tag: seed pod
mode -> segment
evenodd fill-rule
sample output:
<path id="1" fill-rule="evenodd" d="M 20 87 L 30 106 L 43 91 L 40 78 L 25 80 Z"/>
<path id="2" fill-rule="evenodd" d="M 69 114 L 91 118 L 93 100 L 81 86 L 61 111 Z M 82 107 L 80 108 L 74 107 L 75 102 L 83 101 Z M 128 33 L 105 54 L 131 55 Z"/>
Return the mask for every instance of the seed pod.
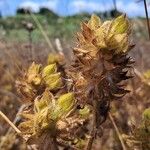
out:
<path id="1" fill-rule="evenodd" d="M 93 30 L 97 29 L 100 25 L 101 26 L 102 23 L 99 17 L 94 14 L 90 17 L 92 18 L 88 21 L 88 27 L 92 29 Z"/>
<path id="2" fill-rule="evenodd" d="M 64 114 L 69 112 L 72 108 L 75 103 L 75 101 L 74 94 L 72 93 L 68 93 L 66 94 L 65 94 L 59 97 L 59 99 L 57 101 L 57 105 Z"/>
<path id="3" fill-rule="evenodd" d="M 63 84 L 62 81 L 61 77 L 61 73 L 56 73 L 54 74 L 50 74 L 52 75 L 48 76 L 45 78 L 44 79 L 47 86 L 50 90 L 54 90 L 59 89 L 62 85 Z"/>
<path id="4" fill-rule="evenodd" d="M 122 15 L 118 17 L 113 21 L 112 20 L 110 32 L 112 34 L 119 34 L 128 33 L 128 35 L 131 31 L 131 27 L 129 21 L 126 16 L 127 15 Z"/>
<path id="5" fill-rule="evenodd" d="M 40 84 L 42 79 L 41 80 L 40 73 L 41 69 L 41 65 L 36 64 L 33 62 L 31 66 L 29 68 L 26 76 L 27 78 L 27 82 L 30 83 L 34 84 L 35 85 L 39 85 Z"/>
<path id="6" fill-rule="evenodd" d="M 56 64 L 52 64 L 47 66 L 43 69 L 42 74 L 43 75 L 41 76 L 46 77 L 57 72 L 57 68 Z"/>

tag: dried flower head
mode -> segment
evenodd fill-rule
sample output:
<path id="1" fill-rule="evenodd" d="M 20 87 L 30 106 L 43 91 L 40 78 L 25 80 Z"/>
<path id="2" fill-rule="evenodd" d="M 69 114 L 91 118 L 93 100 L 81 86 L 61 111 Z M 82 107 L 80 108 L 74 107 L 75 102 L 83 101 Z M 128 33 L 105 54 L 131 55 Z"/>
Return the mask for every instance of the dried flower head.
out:
<path id="1" fill-rule="evenodd" d="M 68 72 L 69 77 L 73 80 L 73 89 L 76 95 L 79 104 L 83 105 L 87 103 L 92 104 L 92 102 L 95 98 L 98 102 L 99 101 L 97 105 L 99 114 L 106 117 L 109 109 L 110 103 L 113 100 L 120 98 L 125 95 L 129 91 L 124 89 L 123 81 L 131 77 L 127 75 L 128 71 L 131 66 L 133 62 L 131 58 L 127 56 L 128 52 L 134 47 L 131 45 L 129 40 L 131 31 L 131 26 L 126 16 L 122 15 L 115 19 L 111 21 L 106 21 L 103 23 L 98 16 L 92 15 L 91 19 L 87 22 L 82 23 L 81 28 L 81 33 L 78 33 L 78 43 L 76 48 L 74 48 L 75 59 L 74 63 Z"/>
<path id="2" fill-rule="evenodd" d="M 25 120 L 19 126 L 24 135 L 28 135 L 29 139 L 42 139 L 43 135 L 47 137 L 47 134 L 54 143 L 50 145 L 51 149 L 55 149 L 51 145 L 56 146 L 55 142 L 67 145 L 67 147 L 73 145 L 78 148 L 83 149 L 89 136 L 89 130 L 87 126 L 90 124 L 90 119 L 93 118 L 93 125 L 91 135 L 93 140 L 96 136 L 95 129 L 98 129 L 101 124 L 106 120 L 110 107 L 111 101 L 122 97 L 129 91 L 124 88 L 124 80 L 128 79 L 132 76 L 127 75 L 130 67 L 133 62 L 130 57 L 127 56 L 129 51 L 134 46 L 130 44 L 130 38 L 131 29 L 130 24 L 125 15 L 123 15 L 111 21 L 106 21 L 103 23 L 98 16 L 92 15 L 91 19 L 87 22 L 81 24 L 81 33 L 78 33 L 78 42 L 77 47 L 73 50 L 75 57 L 74 63 L 68 68 L 64 69 L 64 62 L 62 65 L 62 58 L 56 55 L 49 55 L 48 61 L 48 65 L 44 68 L 40 65 L 33 63 L 29 68 L 23 79 L 19 83 L 19 91 L 32 103 L 30 108 L 22 114 Z M 48 139 L 45 143 L 49 142 Z"/>
<path id="3" fill-rule="evenodd" d="M 32 101 L 37 97 L 35 96 L 42 94 L 44 91 L 46 87 L 50 89 L 48 90 L 54 91 L 60 89 L 62 86 L 62 82 L 61 73 L 59 72 L 57 72 L 57 66 L 54 62 L 54 64 L 47 65 L 46 67 L 42 68 L 42 66 L 33 62 L 31 66 L 29 68 L 27 72 L 23 78 L 24 79 L 20 79 L 17 83 L 19 93 L 21 93 L 25 99 Z"/>
<path id="4" fill-rule="evenodd" d="M 48 89 L 43 93 L 43 95 L 40 99 L 36 99 L 34 102 L 34 112 L 30 113 L 25 112 L 22 114 L 21 115 L 28 120 L 24 122 L 19 125 L 20 128 L 24 134 L 29 134 L 30 136 L 34 136 L 39 137 L 45 130 L 51 134 L 57 130 L 56 127 L 58 120 L 60 120 L 64 119 L 67 114 L 74 106 L 75 100 L 73 94 L 74 93 L 70 93 L 64 94 L 60 96 L 56 99 L 53 95 L 54 94 L 50 93 Z"/>

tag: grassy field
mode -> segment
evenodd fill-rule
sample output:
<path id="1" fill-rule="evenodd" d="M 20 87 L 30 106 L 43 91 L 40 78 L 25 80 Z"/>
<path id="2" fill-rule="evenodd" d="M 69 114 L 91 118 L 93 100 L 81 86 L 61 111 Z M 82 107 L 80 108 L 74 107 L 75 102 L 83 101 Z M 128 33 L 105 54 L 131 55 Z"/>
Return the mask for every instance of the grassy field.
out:
<path id="1" fill-rule="evenodd" d="M 84 15 L 79 17 L 78 16 L 70 17 L 58 17 L 60 18 L 55 17 L 55 18 L 49 16 L 39 15 L 39 14 L 35 16 L 39 21 L 49 37 L 52 38 L 63 38 L 68 39 L 78 30 L 81 20 L 83 21 L 84 20 L 88 18 L 88 15 L 86 18 Z M 17 16 L 0 19 L 0 28 L 1 38 L 7 39 L 12 41 L 12 40 L 25 42 L 26 41 L 28 40 L 28 33 L 25 29 L 22 23 L 24 22 L 22 21 L 31 22 L 34 24 L 35 28 L 35 29 L 32 34 L 33 41 L 35 42 L 40 40 L 40 42 L 43 38 L 41 33 L 35 24 L 35 23 L 30 15 L 17 15 Z M 12 37 L 16 37 L 15 39 Z"/>
<path id="2" fill-rule="evenodd" d="M 35 16 L 39 21 L 41 24 L 45 32 L 47 33 L 48 37 L 52 39 L 59 38 L 67 40 L 69 40 L 73 38 L 75 36 L 74 33 L 79 30 L 80 24 L 82 22 L 89 19 L 90 15 L 86 14 L 78 15 L 67 17 L 61 17 L 49 15 L 45 15 L 37 14 Z M 28 37 L 28 33 L 23 25 L 23 22 L 32 22 L 35 27 L 35 29 L 32 34 L 32 38 L 33 42 L 35 42 L 44 41 L 43 34 L 42 36 L 41 32 L 34 22 L 32 17 L 28 14 L 24 15 L 19 14 L 19 15 L 14 16 L 0 19 L 0 38 L 3 39 L 7 39 L 7 41 L 11 41 L 27 42 L 29 38 Z M 144 20 L 145 19 L 140 18 L 138 19 L 131 19 L 133 23 L 134 27 L 134 31 L 133 34 L 137 37 L 141 38 L 146 38 L 147 34 L 146 36 L 147 32 L 145 26 L 146 24 Z"/>

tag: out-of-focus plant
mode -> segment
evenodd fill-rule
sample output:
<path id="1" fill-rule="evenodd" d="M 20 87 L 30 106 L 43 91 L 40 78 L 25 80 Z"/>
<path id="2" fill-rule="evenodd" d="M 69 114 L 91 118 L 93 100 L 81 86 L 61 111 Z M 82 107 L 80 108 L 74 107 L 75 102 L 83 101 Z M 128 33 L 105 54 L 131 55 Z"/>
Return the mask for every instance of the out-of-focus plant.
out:
<path id="1" fill-rule="evenodd" d="M 144 72 L 143 76 L 144 74 L 145 83 L 147 83 L 147 85 L 150 85 L 150 70 L 148 70 L 145 72 Z"/>
<path id="2" fill-rule="evenodd" d="M 6 136 L 6 135 L 2 137 L 1 138 L 1 143 L 3 143 L 3 145 L 0 145 L 0 146 L 2 150 L 11 149 L 12 148 L 14 143 L 11 141 L 15 141 L 16 137 L 15 133 L 12 133 L 10 134 Z"/>
<path id="3" fill-rule="evenodd" d="M 139 126 L 135 126 L 132 132 L 132 135 L 130 136 L 124 135 L 124 139 L 125 139 L 127 144 L 129 147 L 130 148 L 134 149 L 136 148 L 144 150 L 146 150 L 150 149 L 150 108 L 147 108 L 143 113 L 143 118 L 142 122 Z"/>
<path id="4" fill-rule="evenodd" d="M 147 0 L 140 0 L 136 1 L 139 2 L 143 1 L 144 5 L 146 18 L 147 22 L 147 25 L 149 37 L 150 40 L 150 29 L 149 16 L 148 11 Z"/>
<path id="5" fill-rule="evenodd" d="M 130 41 L 131 27 L 129 21 L 125 15 L 122 15 L 111 21 L 102 22 L 96 15 L 92 15 L 91 19 L 87 22 L 82 23 L 81 28 L 82 28 L 81 33 L 78 33 L 78 40 L 77 47 L 73 50 L 75 58 L 74 61 L 70 67 L 64 67 L 64 63 L 60 63 L 61 59 L 55 55 L 50 55 L 48 61 L 48 65 L 44 67 L 41 65 L 34 63 L 31 65 L 23 77 L 17 82 L 18 90 L 25 102 L 29 103 L 28 107 L 21 115 L 23 119 L 19 126 L 22 136 L 31 144 L 38 144 L 39 148 L 43 150 L 46 149 L 56 150 L 60 146 L 65 148 L 80 149 L 84 149 L 91 150 L 93 141 L 97 137 L 101 124 L 106 121 L 111 104 L 112 101 L 122 98 L 129 91 L 125 89 L 124 80 L 131 78 L 128 74 L 128 70 L 130 69 L 133 62 L 131 58 L 127 56 L 129 51 L 131 50 L 133 46 Z M 92 119 L 92 123 L 89 121 Z"/>

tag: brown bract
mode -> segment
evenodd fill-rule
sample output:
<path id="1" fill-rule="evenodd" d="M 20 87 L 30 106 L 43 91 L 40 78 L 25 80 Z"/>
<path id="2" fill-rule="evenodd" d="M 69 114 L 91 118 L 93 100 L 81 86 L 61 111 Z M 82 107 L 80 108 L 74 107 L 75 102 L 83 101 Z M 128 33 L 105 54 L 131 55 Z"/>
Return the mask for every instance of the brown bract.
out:
<path id="1" fill-rule="evenodd" d="M 105 116 L 109 109 L 110 101 L 121 98 L 129 91 L 124 89 L 123 81 L 131 77 L 128 75 L 128 71 L 133 61 L 128 55 L 127 57 L 129 51 L 135 46 L 131 44 L 130 38 L 131 30 L 131 26 L 129 21 L 125 15 L 122 15 L 112 21 L 108 21 L 102 22 L 98 16 L 92 15 L 91 19 L 87 22 L 81 23 L 81 32 L 76 35 L 78 40 L 76 49 L 74 48 L 75 61 L 68 71 L 68 75 L 73 81 L 73 89 L 80 105 L 83 105 L 87 103 L 92 104 L 92 100 L 95 99 L 99 101 L 98 106 L 98 110 L 100 114 Z"/>

